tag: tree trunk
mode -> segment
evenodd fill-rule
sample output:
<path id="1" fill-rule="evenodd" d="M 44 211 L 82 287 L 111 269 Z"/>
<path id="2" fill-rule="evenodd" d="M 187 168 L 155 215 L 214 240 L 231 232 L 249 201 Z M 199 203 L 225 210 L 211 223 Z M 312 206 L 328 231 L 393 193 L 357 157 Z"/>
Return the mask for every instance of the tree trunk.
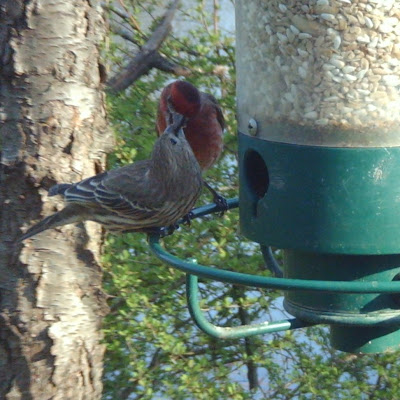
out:
<path id="1" fill-rule="evenodd" d="M 104 22 L 99 2 L 87 0 L 0 0 L 0 120 L 1 138 L 0 203 L 0 399 L 99 399 L 101 395 L 102 360 L 104 351 L 100 329 L 102 318 L 107 309 L 101 289 L 101 272 L 98 262 L 101 240 L 101 229 L 93 223 L 77 226 L 71 225 L 42 233 L 22 244 L 15 244 L 15 238 L 28 226 L 61 207 L 60 200 L 47 199 L 47 190 L 51 185 L 61 182 L 73 182 L 102 171 L 105 163 L 105 154 L 112 144 L 112 136 L 107 129 L 99 65 L 99 46 L 104 36 Z"/>

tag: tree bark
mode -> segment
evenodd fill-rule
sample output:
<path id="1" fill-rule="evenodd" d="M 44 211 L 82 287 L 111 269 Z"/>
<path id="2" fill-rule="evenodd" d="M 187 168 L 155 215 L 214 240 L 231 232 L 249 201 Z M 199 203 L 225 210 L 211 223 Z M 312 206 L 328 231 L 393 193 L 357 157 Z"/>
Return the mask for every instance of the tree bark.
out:
<path id="1" fill-rule="evenodd" d="M 102 360 L 104 351 L 100 326 L 107 308 L 101 288 L 101 272 L 98 262 L 101 240 L 101 229 L 93 223 L 77 226 L 71 225 L 55 230 L 47 231 L 20 245 L 14 241 L 26 227 L 61 207 L 60 200 L 47 199 L 47 188 L 56 183 L 77 181 L 104 170 L 106 152 L 114 142 L 107 126 L 99 69 L 99 46 L 104 36 L 105 26 L 99 2 L 92 0 L 0 0 L 0 131 L 1 135 L 0 204 L 0 399 L 86 399 L 99 399 L 101 395 Z"/>

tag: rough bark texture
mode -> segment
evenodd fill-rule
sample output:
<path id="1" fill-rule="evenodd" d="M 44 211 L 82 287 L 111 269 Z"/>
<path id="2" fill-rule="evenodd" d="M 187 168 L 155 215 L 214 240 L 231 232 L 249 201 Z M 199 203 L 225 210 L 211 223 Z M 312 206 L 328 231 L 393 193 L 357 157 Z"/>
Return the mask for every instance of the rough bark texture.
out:
<path id="1" fill-rule="evenodd" d="M 95 224 L 64 227 L 58 230 L 47 231 L 21 245 L 15 245 L 15 239 L 24 228 L 62 206 L 58 199 L 47 199 L 47 189 L 56 182 L 73 182 L 102 171 L 105 163 L 105 152 L 109 150 L 112 143 L 112 136 L 107 129 L 99 72 L 99 45 L 103 39 L 104 23 L 99 2 L 87 0 L 0 0 L 0 123 L 1 141 L 0 200 L 0 399 L 99 399 L 101 395 L 101 382 L 103 349 L 99 327 L 107 307 L 101 289 L 101 272 L 98 263 L 101 239 L 101 229 Z"/>

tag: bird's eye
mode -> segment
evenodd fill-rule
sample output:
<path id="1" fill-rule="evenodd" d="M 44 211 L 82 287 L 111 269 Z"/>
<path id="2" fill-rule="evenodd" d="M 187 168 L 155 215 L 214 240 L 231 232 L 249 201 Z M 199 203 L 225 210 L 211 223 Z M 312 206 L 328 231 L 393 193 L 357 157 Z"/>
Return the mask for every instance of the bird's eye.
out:
<path id="1" fill-rule="evenodd" d="M 170 143 L 171 141 L 172 145 L 176 145 L 178 141 L 176 138 L 172 137 L 170 137 Z"/>

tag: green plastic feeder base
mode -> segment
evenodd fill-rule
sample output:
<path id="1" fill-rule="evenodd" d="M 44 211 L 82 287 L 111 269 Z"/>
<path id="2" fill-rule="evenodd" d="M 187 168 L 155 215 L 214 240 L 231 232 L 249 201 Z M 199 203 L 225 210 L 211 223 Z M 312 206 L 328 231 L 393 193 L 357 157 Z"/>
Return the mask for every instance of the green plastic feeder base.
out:
<path id="1" fill-rule="evenodd" d="M 286 268 L 285 274 L 292 278 L 279 278 L 253 275 L 218 269 L 179 259 L 161 247 L 159 241 L 160 235 L 154 234 L 149 236 L 150 249 L 163 261 L 187 274 L 187 295 L 190 313 L 200 329 L 218 339 L 235 339 L 268 333 L 295 329 L 319 323 L 331 323 L 332 344 L 339 350 L 357 353 L 379 352 L 396 350 L 400 342 L 399 331 L 399 313 L 398 308 L 400 292 L 400 281 L 396 278 L 400 267 L 400 255 L 378 256 L 352 256 L 319 254 L 285 250 Z M 297 317 L 281 321 L 270 321 L 262 323 L 232 327 L 215 326 L 207 320 L 201 310 L 198 295 L 197 276 L 222 282 L 262 288 L 281 289 L 287 291 L 285 305 Z M 219 211 L 217 205 L 208 205 L 193 210 L 193 217 L 197 218 Z M 238 207 L 238 199 L 229 199 L 228 208 Z M 354 271 L 349 275 L 348 270 Z"/>
<path id="2" fill-rule="evenodd" d="M 315 252 L 343 254 L 393 254 L 400 253 L 400 147 L 376 148 L 338 148 L 277 143 L 239 133 L 240 213 L 240 225 L 242 233 L 251 240 L 269 246 Z"/>
<path id="3" fill-rule="evenodd" d="M 400 147 L 343 148 L 279 143 L 239 133 L 240 208 L 240 224 L 242 233 L 250 239 L 264 246 L 273 246 L 284 249 L 284 275 L 287 280 L 298 279 L 330 282 L 336 287 L 348 283 L 377 285 L 389 283 L 397 279 L 400 273 Z M 313 324 L 323 323 L 331 325 L 333 347 L 351 352 L 378 352 L 398 349 L 400 342 L 400 307 L 399 294 L 379 293 L 333 293 L 328 291 L 318 293 L 308 290 L 286 291 L 284 305 L 286 310 L 300 320 Z"/>
<path id="4" fill-rule="evenodd" d="M 400 318 L 399 299 L 398 295 L 373 293 L 366 294 L 354 293 L 318 293 L 300 290 L 296 291 L 285 292 L 285 308 L 292 314 L 302 319 L 315 323 L 322 323 L 348 325 L 364 325 L 368 326 L 375 325 L 400 325 Z M 400 272 L 400 255 L 364 256 L 321 254 L 291 250 L 284 250 L 284 277 L 294 279 L 307 279 L 333 281 L 355 281 L 368 283 L 379 282 L 392 282 Z"/>
<path id="5" fill-rule="evenodd" d="M 307 291 L 291 291 L 285 293 L 284 307 L 291 314 L 304 321 L 315 324 L 320 323 L 331 325 L 331 345 L 339 350 L 355 353 L 369 353 L 391 351 L 400 348 L 400 322 L 399 295 L 395 294 L 318 293 Z M 370 282 L 390 282 L 396 280 L 400 270 L 400 255 L 383 255 L 363 256 L 320 254 L 304 252 L 293 250 L 284 250 L 285 277 L 321 280 Z"/>
<path id="6" fill-rule="evenodd" d="M 388 352 L 392 352 L 400 350 L 400 330 L 395 327 L 346 327 L 334 325 L 330 327 L 330 334 L 331 344 L 335 349 L 347 352 L 359 354 L 377 353 Z"/>

